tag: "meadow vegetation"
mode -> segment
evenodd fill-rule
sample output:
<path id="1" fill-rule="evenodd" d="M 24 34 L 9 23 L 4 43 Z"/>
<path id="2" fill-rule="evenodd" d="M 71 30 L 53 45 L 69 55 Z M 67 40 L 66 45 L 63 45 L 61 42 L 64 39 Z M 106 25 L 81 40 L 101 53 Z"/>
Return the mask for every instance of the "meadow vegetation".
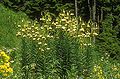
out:
<path id="1" fill-rule="evenodd" d="M 115 60 L 111 58 L 109 53 L 107 52 L 103 54 L 102 52 L 101 54 L 102 48 L 100 51 L 96 45 L 95 41 L 99 34 L 99 24 L 96 23 L 91 20 L 87 21 L 85 21 L 80 17 L 76 18 L 73 12 L 69 11 L 63 10 L 57 15 L 53 15 L 49 12 L 42 12 L 42 17 L 41 17 L 39 22 L 36 20 L 32 20 L 27 17 L 28 16 L 21 12 L 14 12 L 12 11 L 0 4 L 0 58 L 0 79 L 120 79 L 120 66 L 119 59 Z"/>

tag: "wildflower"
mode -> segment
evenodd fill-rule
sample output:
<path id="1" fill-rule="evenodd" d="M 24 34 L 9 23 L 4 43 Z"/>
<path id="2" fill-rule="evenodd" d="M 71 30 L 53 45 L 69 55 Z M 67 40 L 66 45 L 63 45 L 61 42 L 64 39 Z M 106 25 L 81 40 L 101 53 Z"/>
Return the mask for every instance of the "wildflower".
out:
<path id="1" fill-rule="evenodd" d="M 29 30 L 31 30 L 30 26 L 28 29 Z"/>
<path id="2" fill-rule="evenodd" d="M 61 27 L 63 25 L 56 25 L 57 27 Z"/>
<path id="3" fill-rule="evenodd" d="M 26 30 L 24 29 L 20 30 L 23 32 Z"/>
<path id="4" fill-rule="evenodd" d="M 41 27 L 41 29 L 44 29 L 44 27 Z"/>
<path id="5" fill-rule="evenodd" d="M 82 26 L 85 26 L 85 23 L 83 21 Z"/>
<path id="6" fill-rule="evenodd" d="M 76 29 L 73 29 L 73 31 L 76 31 Z"/>
<path id="7" fill-rule="evenodd" d="M 52 38 L 53 38 L 53 36 L 49 36 Z"/>
<path id="8" fill-rule="evenodd" d="M 37 38 L 38 42 L 40 39 L 41 38 Z"/>
<path id="9" fill-rule="evenodd" d="M 23 37 L 26 37 L 26 35 L 23 35 Z"/>
<path id="10" fill-rule="evenodd" d="M 92 45 L 90 44 L 92 43 L 88 43 L 88 46 Z"/>
<path id="11" fill-rule="evenodd" d="M 42 53 L 44 50 L 45 49 L 41 49 Z"/>
<path id="12" fill-rule="evenodd" d="M 36 30 L 38 30 L 38 27 L 35 27 Z"/>
<path id="13" fill-rule="evenodd" d="M 43 35 L 42 39 L 46 39 Z"/>
<path id="14" fill-rule="evenodd" d="M 66 19 L 61 19 L 61 21 L 66 21 Z"/>
<path id="15" fill-rule="evenodd" d="M 24 20 L 21 21 L 24 22 Z"/>
<path id="16" fill-rule="evenodd" d="M 66 27 L 68 24 L 65 24 Z"/>
<path id="17" fill-rule="evenodd" d="M 49 31 L 50 30 L 53 28 L 49 27 Z"/>
<path id="18" fill-rule="evenodd" d="M 70 29 L 67 29 L 67 31 L 70 31 Z"/>
<path id="19" fill-rule="evenodd" d="M 87 31 L 86 35 L 90 35 L 89 31 L 88 33 Z"/>
<path id="20" fill-rule="evenodd" d="M 18 27 L 21 27 L 21 25 L 18 25 Z"/>
<path id="21" fill-rule="evenodd" d="M 48 34 L 47 37 L 50 37 Z"/>
<path id="22" fill-rule="evenodd" d="M 21 32 L 17 32 L 16 36 L 20 36 L 21 34 Z"/>
<path id="23" fill-rule="evenodd" d="M 84 44 L 84 46 L 87 46 L 87 44 Z"/>
<path id="24" fill-rule="evenodd" d="M 81 37 L 83 35 L 78 35 L 78 37 Z"/>
<path id="25" fill-rule="evenodd" d="M 84 31 L 84 28 L 81 28 L 80 31 Z"/>
<path id="26" fill-rule="evenodd" d="M 39 32 L 34 32 L 37 34 L 39 34 Z"/>
<path id="27" fill-rule="evenodd" d="M 59 15 L 63 16 L 66 15 L 62 13 Z"/>
<path id="28" fill-rule="evenodd" d="M 36 31 L 32 30 L 33 33 Z"/>
<path id="29" fill-rule="evenodd" d="M 42 44 L 42 42 L 38 42 L 38 44 Z"/>
<path id="30" fill-rule="evenodd" d="M 94 32 L 93 35 L 97 36 L 98 34 Z"/>
<path id="31" fill-rule="evenodd" d="M 87 27 L 90 27 L 89 23 L 88 25 L 87 23 Z"/>
<path id="32" fill-rule="evenodd" d="M 67 28 L 63 26 L 62 29 L 63 29 Z"/>
<path id="33" fill-rule="evenodd" d="M 74 15 L 74 13 L 69 14 L 72 15 Z"/>
<path id="34" fill-rule="evenodd" d="M 36 40 L 36 38 L 33 38 L 33 40 Z"/>
<path id="35" fill-rule="evenodd" d="M 85 36 L 84 32 L 82 35 L 81 33 L 81 36 Z"/>
<path id="36" fill-rule="evenodd" d="M 42 37 L 42 35 L 39 35 L 39 37 Z"/>
<path id="37" fill-rule="evenodd" d="M 47 44 L 48 43 L 43 44 L 46 46 Z"/>
<path id="38" fill-rule="evenodd" d="M 50 50 L 50 48 L 45 48 L 48 50 Z"/>
<path id="39" fill-rule="evenodd" d="M 69 17 L 65 17 L 65 19 L 69 19 Z"/>

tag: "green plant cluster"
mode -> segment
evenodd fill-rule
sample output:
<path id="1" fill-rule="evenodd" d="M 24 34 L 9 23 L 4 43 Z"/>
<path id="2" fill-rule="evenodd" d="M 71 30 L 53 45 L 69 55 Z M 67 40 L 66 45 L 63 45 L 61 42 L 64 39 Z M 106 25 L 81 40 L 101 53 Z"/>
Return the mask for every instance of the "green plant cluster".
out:
<path id="1" fill-rule="evenodd" d="M 9 76 L 9 78 L 14 79 L 74 79 L 78 78 L 87 79 L 119 79 L 120 77 L 120 72 L 119 55 L 116 53 L 119 53 L 119 38 L 118 34 L 119 34 L 118 28 L 119 22 L 119 18 L 113 16 L 117 14 L 110 13 L 112 14 L 104 15 L 106 16 L 102 23 L 102 31 L 103 32 L 99 31 L 99 26 L 91 21 L 86 22 L 81 19 L 81 17 L 77 18 L 73 15 L 75 14 L 68 11 L 64 10 L 56 16 L 55 16 L 51 13 L 46 11 L 41 13 L 41 17 L 39 21 L 39 22 L 30 20 L 22 13 L 16 13 L 7 9 L 2 6 L 4 5 L 0 5 L 0 18 L 2 18 L 0 21 L 0 48 L 14 48 L 10 50 L 7 51 L 10 51 L 14 49 L 16 49 L 16 51 L 10 52 L 8 52 L 11 58 L 11 65 L 13 69 L 13 74 Z M 110 59 L 112 53 L 119 56 L 114 56 L 115 59 Z M 95 45 L 94 41 L 96 37 L 98 38 Z M 99 49 L 95 46 L 99 44 Z M 113 24 L 117 21 L 117 25 Z M 81 0 L 82 4 L 85 1 Z M 111 27 L 116 26 L 115 29 Z M 102 39 L 104 41 L 99 41 Z M 114 40 L 115 37 L 116 43 Z"/>
<path id="2" fill-rule="evenodd" d="M 117 68 L 114 72 L 114 69 L 110 63 L 108 59 L 107 59 L 101 54 L 96 49 L 93 43 L 93 38 L 97 36 L 94 35 L 98 35 L 98 26 L 90 21 L 87 23 L 83 22 L 80 17 L 79 19 L 78 19 L 74 17 L 74 13 L 68 12 L 67 12 L 63 10 L 56 19 L 48 12 L 43 14 L 42 18 L 40 18 L 40 22 L 41 21 L 40 25 L 36 22 L 26 21 L 22 20 L 22 24 L 21 25 L 19 24 L 18 26 L 20 30 L 21 31 L 18 31 L 16 35 L 19 36 L 22 40 L 21 45 L 22 43 L 21 50 L 21 54 L 22 52 L 21 58 L 22 58 L 21 62 L 22 72 L 21 77 L 25 79 L 31 78 L 42 79 L 54 79 L 52 78 L 59 79 L 73 79 L 77 78 L 94 79 L 99 79 L 112 78 L 119 78 L 119 64 L 114 65 Z M 109 65 L 108 71 L 107 73 L 105 67 Z M 109 76 L 109 72 L 110 74 L 112 76 Z M 113 68 L 113 71 L 110 69 Z M 109 55 L 107 56 L 105 57 L 109 57 Z M 49 50 L 46 49 L 50 48 L 49 49 Z"/>

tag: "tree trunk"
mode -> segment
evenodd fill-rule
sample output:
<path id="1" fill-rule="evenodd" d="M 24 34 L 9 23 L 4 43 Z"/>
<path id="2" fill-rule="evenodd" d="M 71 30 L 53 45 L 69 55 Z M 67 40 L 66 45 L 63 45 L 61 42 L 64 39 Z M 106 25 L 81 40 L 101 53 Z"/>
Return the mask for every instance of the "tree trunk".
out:
<path id="1" fill-rule="evenodd" d="M 96 20 L 96 0 L 94 0 L 93 9 L 93 22 L 97 21 Z"/>
<path id="2" fill-rule="evenodd" d="M 78 13 L 77 8 L 77 0 L 75 0 L 75 12 L 76 18 L 78 14 L 76 13 Z"/>
<path id="3" fill-rule="evenodd" d="M 90 14 L 90 19 L 92 19 L 92 10 L 90 4 L 90 0 L 88 0 L 88 6 Z"/>
<path id="4" fill-rule="evenodd" d="M 100 17 L 101 15 L 100 22 L 102 22 L 103 18 L 103 10 L 101 6 L 101 13 Z"/>
<path id="5" fill-rule="evenodd" d="M 93 22 L 96 22 L 96 0 L 94 0 L 93 7 Z M 95 35 L 93 38 L 93 43 L 95 43 Z M 94 27 L 95 29 L 95 26 Z"/>

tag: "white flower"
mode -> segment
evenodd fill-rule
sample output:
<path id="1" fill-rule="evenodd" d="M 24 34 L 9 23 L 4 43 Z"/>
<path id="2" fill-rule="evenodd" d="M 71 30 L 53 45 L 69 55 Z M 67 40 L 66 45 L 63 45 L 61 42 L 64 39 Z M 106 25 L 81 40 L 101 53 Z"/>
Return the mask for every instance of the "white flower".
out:
<path id="1" fill-rule="evenodd" d="M 33 29 L 32 32 L 35 32 Z"/>
<path id="2" fill-rule="evenodd" d="M 44 29 L 44 27 L 39 27 L 42 29 Z"/>
<path id="3" fill-rule="evenodd" d="M 40 18 L 40 20 L 46 20 L 44 18 Z"/>
<path id="4" fill-rule="evenodd" d="M 81 37 L 83 35 L 78 35 L 78 37 Z"/>
<path id="5" fill-rule="evenodd" d="M 97 36 L 98 34 L 94 32 L 93 35 Z"/>
<path id="6" fill-rule="evenodd" d="M 66 19 L 61 19 L 61 21 L 66 21 Z"/>
<path id="7" fill-rule="evenodd" d="M 92 43 L 88 43 L 89 47 L 91 44 Z"/>
<path id="8" fill-rule="evenodd" d="M 67 26 L 67 24 L 64 25 Z"/>
<path id="9" fill-rule="evenodd" d="M 45 39 L 44 35 L 42 38 L 43 39 Z"/>
<path id="10" fill-rule="evenodd" d="M 42 35 L 39 35 L 39 37 L 42 37 Z"/>
<path id="11" fill-rule="evenodd" d="M 52 38 L 53 38 L 53 36 L 49 36 Z"/>
<path id="12" fill-rule="evenodd" d="M 53 28 L 49 27 L 50 30 Z"/>
<path id="13" fill-rule="evenodd" d="M 47 37 L 50 37 L 48 34 Z"/>
<path id="14" fill-rule="evenodd" d="M 46 46 L 47 44 L 48 43 L 43 44 Z"/>
<path id="15" fill-rule="evenodd" d="M 82 26 L 85 26 L 85 23 L 83 21 Z"/>
<path id="16" fill-rule="evenodd" d="M 65 17 L 65 19 L 69 19 L 69 17 Z"/>
<path id="17" fill-rule="evenodd" d="M 22 22 L 24 21 L 23 19 Z"/>
<path id="18" fill-rule="evenodd" d="M 35 27 L 33 26 L 32 26 L 30 27 Z"/>
<path id="19" fill-rule="evenodd" d="M 84 28 L 81 28 L 80 31 L 84 31 Z"/>
<path id="20" fill-rule="evenodd" d="M 87 27 L 90 27 L 89 23 L 88 25 L 87 23 Z"/>
<path id="21" fill-rule="evenodd" d="M 62 29 L 63 29 L 67 28 L 63 26 Z"/>
<path id="22" fill-rule="evenodd" d="M 70 29 L 67 29 L 67 31 L 70 31 Z"/>
<path id="23" fill-rule="evenodd" d="M 87 46 L 87 44 L 84 44 L 84 46 Z"/>
<path id="24" fill-rule="evenodd" d="M 41 50 L 43 52 L 45 50 L 41 48 L 38 49 Z"/>
<path id="25" fill-rule="evenodd" d="M 69 14 L 72 15 L 74 15 L 74 13 Z"/>
<path id="26" fill-rule="evenodd" d="M 23 33 L 25 30 L 26 29 L 22 29 Z"/>
<path id="27" fill-rule="evenodd" d="M 26 37 L 26 35 L 23 35 L 23 37 Z"/>
<path id="28" fill-rule="evenodd" d="M 88 33 L 87 31 L 86 35 L 90 35 L 89 31 Z"/>
<path id="29" fill-rule="evenodd" d="M 36 30 L 38 30 L 38 27 L 35 27 Z"/>
<path id="30" fill-rule="evenodd" d="M 76 29 L 73 29 L 73 31 L 76 31 Z"/>
<path id="31" fill-rule="evenodd" d="M 48 50 L 50 50 L 50 48 L 45 48 Z"/>
<path id="32" fill-rule="evenodd" d="M 82 34 L 82 36 L 85 36 L 85 34 Z"/>
<path id="33" fill-rule="evenodd" d="M 38 42 L 38 44 L 42 44 L 42 42 Z"/>
<path id="34" fill-rule="evenodd" d="M 63 25 L 56 25 L 57 27 L 61 27 Z"/>
<path id="35" fill-rule="evenodd" d="M 18 25 L 18 27 L 21 27 L 21 25 Z"/>
<path id="36" fill-rule="evenodd" d="M 36 38 L 33 38 L 33 40 L 36 40 Z"/>
<path id="37" fill-rule="evenodd" d="M 31 28 L 28 28 L 28 30 L 31 30 Z"/>
<path id="38" fill-rule="evenodd" d="M 69 15 L 68 11 L 67 13 L 67 17 Z"/>
<path id="39" fill-rule="evenodd" d="M 37 34 L 39 34 L 39 32 L 34 32 Z"/>

